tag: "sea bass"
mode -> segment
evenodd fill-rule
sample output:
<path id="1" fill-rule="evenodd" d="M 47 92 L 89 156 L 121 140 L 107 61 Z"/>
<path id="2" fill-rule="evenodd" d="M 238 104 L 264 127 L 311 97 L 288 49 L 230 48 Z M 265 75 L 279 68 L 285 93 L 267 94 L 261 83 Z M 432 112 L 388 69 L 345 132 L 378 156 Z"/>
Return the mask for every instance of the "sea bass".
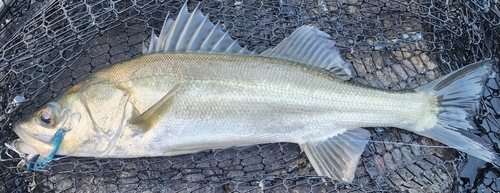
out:
<path id="1" fill-rule="evenodd" d="M 14 131 L 21 138 L 12 144 L 19 152 L 47 156 L 54 152 L 54 145 L 51 141 L 56 132 L 64 129 L 65 133 L 56 151 L 57 155 L 117 158 L 181 155 L 205 150 L 266 143 L 286 142 L 297 143 L 305 153 L 318 175 L 348 182 L 352 181 L 361 154 L 370 137 L 370 133 L 361 127 L 399 127 L 433 139 L 489 162 L 498 162 L 498 156 L 477 136 L 469 134 L 468 130 L 473 128 L 469 119 L 475 113 L 484 81 L 491 72 L 493 61 L 485 61 L 472 64 L 413 90 L 395 91 L 373 88 L 349 82 L 351 74 L 347 64 L 341 57 L 329 35 L 312 26 L 303 26 L 297 29 L 277 46 L 260 54 L 255 54 L 242 47 L 220 28 L 219 24 L 215 25 L 197 9 L 189 14 L 185 3 L 175 21 L 167 18 L 158 37 L 153 32 L 148 49 L 144 46 L 144 55 L 131 60 L 116 64 L 95 74 L 71 88 L 56 100 L 47 104 L 31 117 L 15 125 Z"/>

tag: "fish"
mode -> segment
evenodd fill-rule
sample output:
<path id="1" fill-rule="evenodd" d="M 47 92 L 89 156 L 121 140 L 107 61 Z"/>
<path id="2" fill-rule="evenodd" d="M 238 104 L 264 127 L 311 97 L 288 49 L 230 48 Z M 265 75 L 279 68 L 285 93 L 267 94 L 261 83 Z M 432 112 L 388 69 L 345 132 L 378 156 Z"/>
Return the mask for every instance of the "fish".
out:
<path id="1" fill-rule="evenodd" d="M 221 29 L 220 23 L 214 24 L 197 8 L 189 12 L 185 3 L 174 21 L 166 18 L 159 35 L 152 31 L 149 46 L 143 45 L 143 55 L 113 65 L 94 74 L 45 105 L 32 115 L 16 123 L 13 130 L 20 137 L 12 144 L 19 152 L 47 157 L 54 153 L 58 155 L 105 158 L 127 158 L 182 155 L 207 150 L 268 143 L 287 142 L 298 144 L 318 175 L 346 182 L 353 181 L 360 157 L 371 136 L 366 127 L 397 127 L 427 137 L 491 163 L 498 163 L 499 157 L 484 140 L 468 131 L 474 128 L 471 118 L 477 111 L 485 80 L 492 74 L 493 60 L 486 60 L 468 65 L 417 88 L 397 91 L 370 87 L 353 83 L 348 63 L 342 59 L 334 41 L 326 33 L 311 25 L 301 26 L 276 46 L 258 54 L 241 46 Z M 51 141 L 57 131 L 63 128 L 65 132 L 56 149 Z"/>

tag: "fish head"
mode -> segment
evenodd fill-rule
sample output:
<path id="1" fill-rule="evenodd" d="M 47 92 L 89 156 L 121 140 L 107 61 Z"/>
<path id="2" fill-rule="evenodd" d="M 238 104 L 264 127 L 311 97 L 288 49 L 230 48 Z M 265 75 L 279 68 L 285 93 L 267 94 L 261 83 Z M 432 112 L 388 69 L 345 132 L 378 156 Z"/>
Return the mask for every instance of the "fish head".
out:
<path id="1" fill-rule="evenodd" d="M 53 151 L 55 146 L 52 142 L 53 137 L 59 129 L 65 129 L 66 131 L 60 143 L 56 155 L 64 155 L 90 157 L 101 157 L 106 155 L 113 147 L 120 134 L 124 122 L 132 117 L 134 112 L 134 108 L 128 100 L 131 97 L 124 91 L 119 89 L 105 81 L 94 81 L 92 82 L 85 82 L 80 85 L 76 85 L 54 102 L 50 102 L 41 108 L 30 117 L 17 123 L 14 127 L 14 132 L 18 135 L 20 139 L 14 142 L 13 146 L 17 151 L 27 154 L 39 154 L 43 156 L 49 155 Z"/>
<path id="2" fill-rule="evenodd" d="M 54 149 L 53 138 L 58 129 L 70 129 L 75 126 L 70 124 L 78 124 L 80 117 L 80 113 L 72 113 L 67 109 L 63 109 L 59 103 L 55 102 L 50 102 L 41 108 L 33 115 L 21 121 L 15 125 L 13 131 L 21 138 L 13 142 L 15 148 L 20 152 L 28 154 L 39 154 L 43 156 L 48 156 Z"/>

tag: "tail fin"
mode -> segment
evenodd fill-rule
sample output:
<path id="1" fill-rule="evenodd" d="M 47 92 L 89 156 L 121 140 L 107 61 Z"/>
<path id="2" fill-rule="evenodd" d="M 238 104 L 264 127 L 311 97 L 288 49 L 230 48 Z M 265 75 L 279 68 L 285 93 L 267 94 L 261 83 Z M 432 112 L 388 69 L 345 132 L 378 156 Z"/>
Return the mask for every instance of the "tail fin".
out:
<path id="1" fill-rule="evenodd" d="M 445 144 L 456 149 L 483 160 L 493 163 L 500 161 L 498 155 L 479 137 L 469 132 L 468 129 L 472 129 L 471 121 L 470 117 L 475 115 L 486 78 L 491 74 L 492 61 L 486 60 L 469 65 L 416 89 L 421 92 L 431 92 L 436 95 L 438 102 L 438 117 L 437 124 L 431 129 L 420 131 L 413 131 L 419 134 L 433 139 Z"/>

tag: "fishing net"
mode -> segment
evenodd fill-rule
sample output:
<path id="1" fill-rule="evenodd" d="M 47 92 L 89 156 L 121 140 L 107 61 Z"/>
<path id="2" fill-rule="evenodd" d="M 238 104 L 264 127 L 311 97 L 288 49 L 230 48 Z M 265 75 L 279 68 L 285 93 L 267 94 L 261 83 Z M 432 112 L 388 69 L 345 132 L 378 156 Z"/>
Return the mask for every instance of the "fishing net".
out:
<path id="1" fill-rule="evenodd" d="M 268 144 L 205 151 L 182 156 L 126 159 L 104 159 L 69 157 L 58 157 L 44 171 L 23 172 L 16 167 L 21 158 L 2 144 L 18 138 L 12 131 L 12 125 L 24 116 L 29 116 L 38 108 L 93 73 L 113 64 L 141 55 L 143 42 L 148 43 L 152 29 L 158 34 L 167 12 L 175 17 L 183 2 L 164 0 L 129 0 L 125 1 L 93 0 L 44 1 L 0 0 L 0 156 L 0 192 L 386 192 L 477 192 L 500 192 L 499 168 L 445 146 L 437 142 L 400 129 L 390 128 L 371 128 L 371 141 L 366 147 L 352 183 L 344 183 L 317 176 L 298 145 L 286 143 Z M 200 3 L 199 8 L 214 22 L 220 21 L 224 30 L 248 49 L 259 52 L 276 45 L 300 25 L 311 24 L 330 34 L 337 43 L 343 59 L 350 63 L 356 82 L 370 86 L 397 90 L 412 88 L 422 85 L 464 65 L 485 59 L 500 57 L 500 18 L 499 3 L 495 0 L 460 0 L 446 1 L 424 0 L 376 0 L 372 1 L 350 0 L 278 0 L 207 0 Z M 500 77 L 496 74 L 488 79 L 480 110 L 474 119 L 478 129 L 473 132 L 481 136 L 499 152 Z M 189 11 L 198 5 L 198 1 L 188 1 Z"/>

